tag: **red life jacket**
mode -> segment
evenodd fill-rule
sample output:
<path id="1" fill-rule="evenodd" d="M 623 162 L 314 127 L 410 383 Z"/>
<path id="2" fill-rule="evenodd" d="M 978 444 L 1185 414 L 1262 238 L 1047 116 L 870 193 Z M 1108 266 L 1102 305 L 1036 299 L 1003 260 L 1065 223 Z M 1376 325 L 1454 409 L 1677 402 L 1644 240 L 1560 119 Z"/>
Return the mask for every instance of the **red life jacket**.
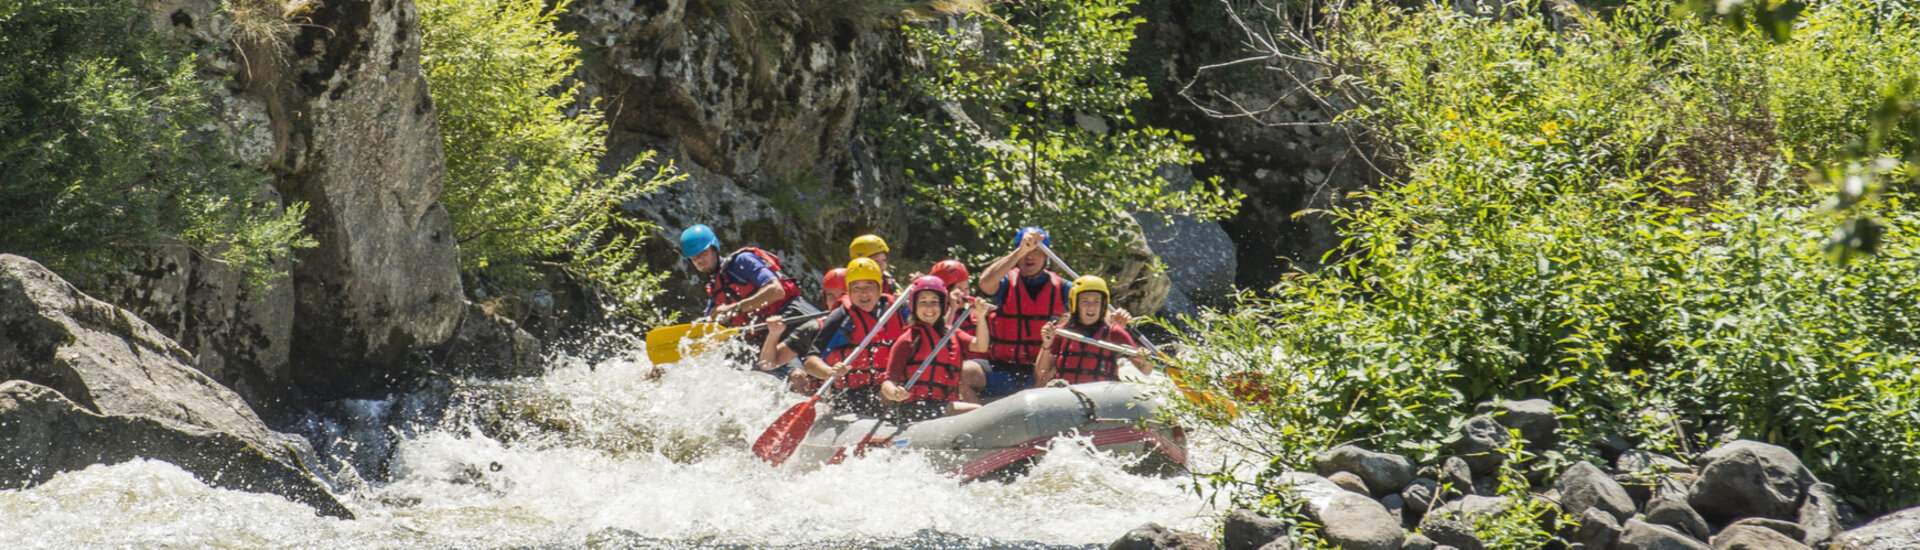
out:
<path id="1" fill-rule="evenodd" d="M 822 358 L 830 365 L 840 363 L 844 358 L 849 366 L 848 372 L 837 379 L 833 385 L 842 390 L 851 390 L 876 385 L 886 377 L 886 366 L 883 359 L 894 341 L 906 332 L 907 322 L 904 316 L 897 314 L 884 325 L 878 328 L 879 332 L 860 356 L 848 359 L 853 350 L 875 329 L 878 314 L 866 312 L 850 306 L 843 306 L 849 314 L 839 330 L 845 338 L 845 345 L 826 351 Z M 890 300 L 884 296 L 873 309 L 877 312 L 884 312 L 890 304 Z"/>
<path id="2" fill-rule="evenodd" d="M 924 400 L 938 402 L 949 402 L 957 399 L 961 373 L 961 364 L 964 358 L 957 334 L 939 352 L 928 365 L 927 370 L 910 389 L 911 401 Z M 909 362 L 907 375 L 909 380 L 918 369 L 921 363 L 934 354 L 933 345 L 938 342 L 942 334 L 928 325 L 916 323 L 909 330 L 916 347 Z"/>
<path id="3" fill-rule="evenodd" d="M 744 247 L 727 256 L 714 270 L 707 291 L 710 297 L 710 308 L 716 308 L 741 301 L 758 291 L 759 287 L 746 283 L 731 283 L 726 276 L 727 270 L 739 255 L 747 253 L 755 254 L 768 266 L 785 292 L 784 298 L 748 314 L 733 317 L 729 326 L 745 326 L 775 315 L 789 303 L 800 296 L 800 289 L 796 283 L 783 274 L 778 257 L 756 247 Z"/>
<path id="4" fill-rule="evenodd" d="M 1048 280 L 1038 297 L 1030 296 L 1017 272 L 1009 274 L 1002 284 L 1006 297 L 1001 307 L 989 314 L 989 356 L 993 361 L 1032 366 L 1039 352 L 1042 327 L 1056 316 L 1067 312 L 1061 294 L 1066 291 L 1067 281 L 1050 272 L 1045 272 Z"/>
<path id="5" fill-rule="evenodd" d="M 1057 338 L 1059 350 L 1054 362 L 1055 366 L 1056 378 L 1063 379 L 1072 384 L 1117 380 L 1117 353 L 1090 345 L 1064 338 Z M 1112 324 L 1103 324 L 1094 334 L 1086 334 L 1091 340 L 1107 341 L 1112 332 Z"/>

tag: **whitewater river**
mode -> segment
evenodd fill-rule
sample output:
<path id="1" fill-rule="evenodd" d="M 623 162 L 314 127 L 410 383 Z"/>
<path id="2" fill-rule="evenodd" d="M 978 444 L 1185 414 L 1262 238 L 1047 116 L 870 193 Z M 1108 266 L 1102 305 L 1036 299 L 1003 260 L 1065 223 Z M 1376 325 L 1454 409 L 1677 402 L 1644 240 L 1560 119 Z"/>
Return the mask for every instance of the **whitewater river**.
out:
<path id="1" fill-rule="evenodd" d="M 357 521 L 329 519 L 277 496 L 214 489 L 167 462 L 137 461 L 66 473 L 32 489 L 0 491 L 0 539 L 11 547 L 344 548 L 436 547 L 747 548 L 1100 548 L 1146 521 L 1205 533 L 1215 512 L 1189 487 L 1190 479 L 1143 477 L 1125 474 L 1126 459 L 1093 452 L 1077 441 L 1060 442 L 1025 476 L 1010 482 L 958 483 L 912 455 L 881 453 L 812 471 L 767 467 L 746 450 L 750 441 L 799 397 L 780 393 L 772 376 L 738 371 L 717 360 L 692 359 L 657 371 L 632 344 L 618 343 L 626 351 L 601 362 L 562 356 L 544 377 L 502 382 L 457 382 L 427 396 L 336 404 L 349 420 L 309 420 L 324 459 L 340 470 L 334 477 Z M 1222 463 L 1205 432 L 1190 431 L 1194 464 Z M 386 476 L 359 474 L 384 467 Z"/>

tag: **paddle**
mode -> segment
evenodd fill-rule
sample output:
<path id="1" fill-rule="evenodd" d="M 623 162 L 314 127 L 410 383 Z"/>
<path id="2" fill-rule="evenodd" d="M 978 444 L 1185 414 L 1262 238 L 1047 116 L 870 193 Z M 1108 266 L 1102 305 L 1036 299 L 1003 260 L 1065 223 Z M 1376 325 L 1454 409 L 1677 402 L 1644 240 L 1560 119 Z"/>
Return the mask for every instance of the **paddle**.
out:
<path id="1" fill-rule="evenodd" d="M 835 375 L 826 380 L 816 392 L 806 400 L 788 409 L 755 441 L 751 448 L 754 454 L 771 465 L 778 466 L 788 459 L 811 428 L 815 419 L 817 404 L 839 375 Z M 897 299 L 876 321 L 873 329 L 847 357 L 859 357 L 887 322 L 908 299 Z"/>
<path id="2" fill-rule="evenodd" d="M 714 345 L 742 332 L 751 332 L 765 327 L 769 323 L 761 323 L 740 327 L 726 327 L 710 322 L 698 322 L 659 328 L 649 331 L 646 337 L 648 356 L 653 364 L 658 365 L 675 362 L 686 356 L 703 354 Z M 785 323 L 800 323 L 826 315 L 828 312 L 816 312 L 783 319 Z M 697 340 L 683 355 L 680 346 L 682 341 L 689 338 Z"/>
<path id="3" fill-rule="evenodd" d="M 1192 389 L 1190 384 L 1185 380 L 1185 376 L 1173 376 L 1171 371 L 1179 371 L 1179 369 L 1170 369 L 1170 378 L 1174 381 L 1176 386 L 1189 400 L 1215 407 L 1222 407 L 1230 418 L 1237 414 L 1237 409 L 1231 401 L 1217 395 Z M 1044 243 L 1038 247 L 1054 262 L 1072 278 L 1078 279 L 1079 275 Z M 1155 350 L 1151 356 L 1165 357 L 1158 352 L 1158 348 L 1141 333 L 1137 331 L 1129 331 L 1149 350 Z M 1092 344 L 1089 340 L 1082 336 L 1079 341 Z M 1056 330 L 1056 333 L 1067 332 Z"/>
<path id="4" fill-rule="evenodd" d="M 910 392 L 927 371 L 933 361 L 957 332 L 962 320 L 966 319 L 971 313 L 973 306 L 969 304 L 956 319 L 937 343 L 932 346 L 932 352 L 920 365 L 904 387 L 904 390 Z M 868 443 L 883 423 L 877 418 L 873 428 L 855 444 L 854 456 L 864 456 L 864 450 Z M 898 421 L 898 403 L 887 411 L 893 413 L 894 421 Z"/>

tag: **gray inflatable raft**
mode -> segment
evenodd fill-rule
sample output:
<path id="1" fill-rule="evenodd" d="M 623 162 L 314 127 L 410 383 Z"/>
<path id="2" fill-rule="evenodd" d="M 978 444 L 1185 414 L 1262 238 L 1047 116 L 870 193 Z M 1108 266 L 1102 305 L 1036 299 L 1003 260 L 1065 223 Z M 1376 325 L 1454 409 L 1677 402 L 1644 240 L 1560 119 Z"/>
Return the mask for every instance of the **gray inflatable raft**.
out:
<path id="1" fill-rule="evenodd" d="M 1124 382 L 1102 382 L 1069 386 L 1028 389 L 987 404 L 972 412 L 901 426 L 883 423 L 875 418 L 838 413 L 818 419 L 794 455 L 794 463 L 810 466 L 836 462 L 881 446 L 897 451 L 925 451 L 934 464 L 963 479 L 1002 479 L 1023 473 L 1055 437 L 1088 436 L 1095 447 L 1107 452 L 1146 456 L 1134 465 L 1135 472 L 1165 474 L 1184 472 L 1186 460 L 1184 435 L 1178 428 L 1162 425 L 1153 413 L 1162 404 L 1150 387 Z M 869 431 L 874 435 L 862 444 Z"/>

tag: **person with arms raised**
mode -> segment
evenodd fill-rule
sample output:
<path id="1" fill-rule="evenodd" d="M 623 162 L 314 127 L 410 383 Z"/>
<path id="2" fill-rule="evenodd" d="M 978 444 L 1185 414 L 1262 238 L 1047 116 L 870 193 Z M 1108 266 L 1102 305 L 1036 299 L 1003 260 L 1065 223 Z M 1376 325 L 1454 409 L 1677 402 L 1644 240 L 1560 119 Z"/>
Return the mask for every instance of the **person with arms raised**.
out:
<path id="1" fill-rule="evenodd" d="M 1049 258 L 1042 246 L 1050 246 L 1050 236 L 1039 227 L 1026 227 L 1017 232 L 1013 252 L 992 262 L 981 275 L 977 283 L 983 295 L 991 296 L 997 309 L 986 318 L 990 329 L 989 358 L 992 365 L 984 395 L 1001 397 L 1032 386 L 1033 366 L 1040 349 L 1042 328 L 1067 311 L 1068 282 L 1046 268 Z"/>

